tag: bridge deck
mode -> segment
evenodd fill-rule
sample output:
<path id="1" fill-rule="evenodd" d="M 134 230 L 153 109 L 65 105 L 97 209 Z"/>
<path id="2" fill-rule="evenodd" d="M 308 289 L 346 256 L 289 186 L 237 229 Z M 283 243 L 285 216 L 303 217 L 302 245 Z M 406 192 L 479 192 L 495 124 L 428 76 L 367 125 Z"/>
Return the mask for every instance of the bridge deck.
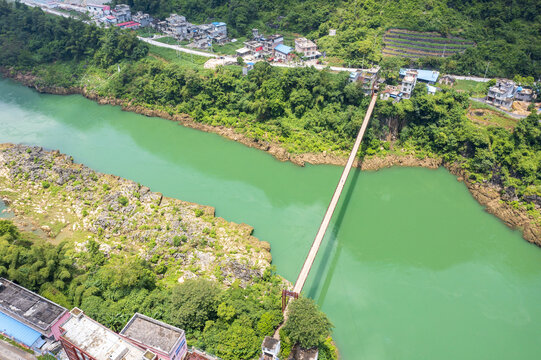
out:
<path id="1" fill-rule="evenodd" d="M 326 212 L 307 257 L 296 281 L 293 291 L 297 293 L 301 293 L 315 259 L 324 236 L 330 223 L 332 217 L 346 182 L 361 143 L 368 124 L 377 98 L 377 94 L 373 94 L 371 101 L 358 134 L 354 145 L 352 149 L 347 162 Z"/>
<path id="2" fill-rule="evenodd" d="M 358 151 L 373 111 L 377 98 L 377 94 L 374 93 L 368 108 L 354 145 L 352 149 L 347 162 L 321 224 L 305 261 L 294 286 L 293 291 L 300 294 L 304 286 L 320 246 L 338 202 L 346 182 L 352 166 Z M 279 328 L 274 332 L 274 338 L 280 339 L 279 331 L 286 322 L 288 313 L 287 309 L 289 301 L 284 312 L 284 320 Z"/>

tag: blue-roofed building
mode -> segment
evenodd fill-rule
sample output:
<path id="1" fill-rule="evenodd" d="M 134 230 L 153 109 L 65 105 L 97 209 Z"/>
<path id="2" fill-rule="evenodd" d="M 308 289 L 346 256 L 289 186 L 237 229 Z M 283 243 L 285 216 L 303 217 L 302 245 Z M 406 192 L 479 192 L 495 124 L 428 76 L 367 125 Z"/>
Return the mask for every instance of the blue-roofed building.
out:
<path id="1" fill-rule="evenodd" d="M 226 23 L 222 22 L 213 22 L 212 24 L 213 28 L 213 32 L 214 32 L 222 36 L 227 37 L 227 27 Z"/>
<path id="2" fill-rule="evenodd" d="M 274 58 L 277 60 L 288 61 L 291 57 L 293 52 L 293 48 L 290 47 L 282 44 L 278 44 L 274 49 Z"/>
<path id="3" fill-rule="evenodd" d="M 18 321 L 1 312 L 0 313 L 0 332 L 4 335 L 29 348 L 37 347 L 38 348 L 46 341 L 42 339 L 42 334 Z"/>
<path id="4" fill-rule="evenodd" d="M 407 72 L 412 71 L 416 71 L 417 73 L 417 80 L 420 81 L 424 82 L 428 84 L 435 84 L 437 81 L 439 77 L 439 72 L 437 71 L 431 70 L 411 69 L 401 68 L 399 73 L 401 77 L 407 76 Z"/>
<path id="5" fill-rule="evenodd" d="M 437 87 L 431 85 L 427 85 L 427 93 L 431 95 L 434 95 L 437 91 L 438 90 Z"/>
<path id="6" fill-rule="evenodd" d="M 0 333 L 1 333 L 25 346 L 33 349 L 39 352 L 40 348 L 48 341 L 54 342 L 60 338 L 60 324 L 69 314 L 66 309 L 4 278 L 0 278 Z"/>

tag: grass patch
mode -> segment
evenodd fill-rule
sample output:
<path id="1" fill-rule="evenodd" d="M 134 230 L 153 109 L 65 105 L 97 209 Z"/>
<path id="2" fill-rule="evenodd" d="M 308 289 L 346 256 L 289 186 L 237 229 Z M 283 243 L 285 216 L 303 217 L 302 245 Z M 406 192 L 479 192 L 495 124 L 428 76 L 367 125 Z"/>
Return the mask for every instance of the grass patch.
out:
<path id="1" fill-rule="evenodd" d="M 481 97 L 485 97 L 487 90 L 487 83 L 479 82 L 471 80 L 456 80 L 453 86 L 454 90 L 468 92 L 472 94 L 472 96 Z"/>
<path id="2" fill-rule="evenodd" d="M 34 354 L 34 351 L 21 345 L 15 341 L 11 339 L 0 334 L 0 340 L 1 340 L 10 344 L 28 353 L 33 354 Z"/>
<path id="3" fill-rule="evenodd" d="M 172 63 L 176 64 L 180 66 L 193 67 L 201 67 L 209 59 L 202 56 L 184 53 L 172 49 L 151 45 L 149 43 L 149 56 L 153 56 Z"/>
<path id="4" fill-rule="evenodd" d="M 227 55 L 235 55 L 237 50 L 243 47 L 244 47 L 244 42 L 245 42 L 247 38 L 245 37 L 239 37 L 236 42 L 229 42 L 223 45 L 213 45 L 214 52 Z"/>
<path id="5" fill-rule="evenodd" d="M 186 44 L 186 41 L 179 42 L 178 40 L 172 37 L 168 36 L 166 37 L 162 37 L 158 39 L 155 39 L 155 41 L 171 45 L 178 45 L 183 43 L 181 42 L 185 42 Z"/>
<path id="6" fill-rule="evenodd" d="M 513 118 L 502 112 L 498 111 L 486 104 L 485 104 L 470 100 L 470 108 L 467 115 L 469 119 L 473 121 L 473 122 L 482 126 L 491 126 L 502 127 L 511 130 L 515 127 L 518 121 L 517 119 Z"/>

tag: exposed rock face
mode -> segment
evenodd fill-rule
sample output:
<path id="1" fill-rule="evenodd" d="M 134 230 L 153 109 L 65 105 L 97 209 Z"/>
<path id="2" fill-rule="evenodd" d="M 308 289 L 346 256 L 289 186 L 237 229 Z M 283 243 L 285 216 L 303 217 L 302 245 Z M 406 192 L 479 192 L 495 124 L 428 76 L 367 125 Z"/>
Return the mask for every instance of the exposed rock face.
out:
<path id="1" fill-rule="evenodd" d="M 164 271 L 166 275 L 177 274 L 180 278 L 184 272 L 191 273 L 195 276 L 221 277 L 223 282 L 230 283 L 237 279 L 246 285 L 254 277 L 260 276 L 271 261 L 270 245 L 251 236 L 253 228 L 247 225 L 230 223 L 221 218 L 214 217 L 214 209 L 166 197 L 132 181 L 109 175 L 98 173 L 87 167 L 74 163 L 72 158 L 55 151 L 46 151 L 38 147 L 5 144 L 0 146 L 0 188 L 6 203 L 15 214 L 15 223 L 32 223 L 34 227 L 41 228 L 50 239 L 72 241 L 78 250 L 83 251 L 89 238 L 94 238 L 108 254 L 136 253 Z"/>
<path id="2" fill-rule="evenodd" d="M 465 183 L 472 195 L 481 205 L 485 207 L 486 211 L 496 216 L 500 219 L 508 226 L 514 229 L 522 229 L 524 239 L 541 247 L 541 225 L 540 221 L 523 209 L 519 207 L 515 207 L 506 201 L 514 201 L 518 200 L 514 188 L 510 187 L 503 189 L 498 186 L 488 183 L 470 182 L 464 171 L 457 165 L 446 165 L 450 172 L 457 176 L 462 181 Z"/>

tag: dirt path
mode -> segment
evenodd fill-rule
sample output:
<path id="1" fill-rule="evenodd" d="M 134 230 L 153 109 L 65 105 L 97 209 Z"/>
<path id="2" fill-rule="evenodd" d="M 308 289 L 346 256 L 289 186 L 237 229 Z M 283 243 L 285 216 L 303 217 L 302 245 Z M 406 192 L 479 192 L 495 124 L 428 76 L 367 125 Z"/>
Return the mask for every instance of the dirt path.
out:
<path id="1" fill-rule="evenodd" d="M 26 352 L 4 341 L 0 340 L 0 360 L 37 360 L 37 357 Z"/>

